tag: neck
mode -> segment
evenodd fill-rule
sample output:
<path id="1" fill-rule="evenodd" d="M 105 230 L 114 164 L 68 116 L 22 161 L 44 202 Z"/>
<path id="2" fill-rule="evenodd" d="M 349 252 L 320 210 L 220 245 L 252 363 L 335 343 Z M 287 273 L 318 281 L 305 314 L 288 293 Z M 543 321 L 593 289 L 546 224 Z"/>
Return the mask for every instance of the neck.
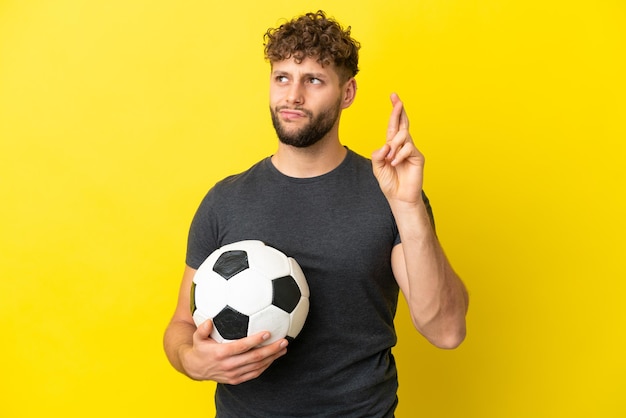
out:
<path id="1" fill-rule="evenodd" d="M 271 160 L 276 169 L 288 176 L 298 178 L 307 178 L 319 176 L 328 173 L 340 165 L 346 156 L 347 150 L 341 144 L 338 139 L 330 141 L 326 138 L 311 146 L 304 148 L 298 148 L 280 143 L 277 152 L 272 156 Z"/>

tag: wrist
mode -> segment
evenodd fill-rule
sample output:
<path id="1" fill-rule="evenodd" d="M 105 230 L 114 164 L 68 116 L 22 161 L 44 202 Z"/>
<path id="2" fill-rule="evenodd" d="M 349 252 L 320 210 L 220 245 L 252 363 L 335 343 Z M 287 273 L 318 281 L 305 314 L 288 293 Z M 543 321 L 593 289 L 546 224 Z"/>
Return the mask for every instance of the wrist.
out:
<path id="1" fill-rule="evenodd" d="M 398 227 L 400 234 L 407 236 L 407 234 L 415 235 L 434 234 L 433 222 L 428 209 L 424 201 L 420 198 L 417 202 L 395 201 L 390 201 L 390 206 Z"/>
<path id="2" fill-rule="evenodd" d="M 193 352 L 193 348 L 192 344 L 185 343 L 180 346 L 177 351 L 178 360 L 180 367 L 180 371 L 191 379 L 198 380 L 193 366 L 193 358 L 192 360 Z"/>
<path id="3" fill-rule="evenodd" d="M 420 195 L 420 198 L 414 201 L 408 201 L 396 199 L 388 199 L 389 204 L 391 209 L 393 213 L 396 218 L 413 217 L 429 219 L 428 211 L 425 204 L 423 200 Z"/>

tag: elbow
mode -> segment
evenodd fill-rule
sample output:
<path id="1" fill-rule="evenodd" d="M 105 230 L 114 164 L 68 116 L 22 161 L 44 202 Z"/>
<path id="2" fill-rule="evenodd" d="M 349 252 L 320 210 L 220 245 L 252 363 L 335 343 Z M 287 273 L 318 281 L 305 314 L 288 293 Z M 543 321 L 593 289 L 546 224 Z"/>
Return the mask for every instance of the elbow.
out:
<path id="1" fill-rule="evenodd" d="M 466 330 L 465 325 L 456 330 L 443 333 L 436 338 L 431 339 L 430 342 L 436 347 L 441 349 L 450 350 L 455 349 L 460 346 L 465 339 L 466 335 Z"/>
<path id="2" fill-rule="evenodd" d="M 459 347 L 466 338 L 466 316 L 468 309 L 468 296 L 464 289 L 463 296 L 463 302 L 451 305 L 437 306 L 430 315 L 423 315 L 418 316 L 415 312 L 411 312 L 413 323 L 416 329 L 432 344 L 438 348 L 450 350 Z"/>
<path id="3" fill-rule="evenodd" d="M 435 332 L 436 338 L 429 341 L 438 348 L 450 350 L 459 347 L 466 337 L 466 318 L 469 302 L 467 291 L 463 287 L 463 303 L 458 304 L 454 310 L 446 315 L 441 314 L 441 321 L 435 321 L 438 325 L 437 332 Z"/>
<path id="4" fill-rule="evenodd" d="M 466 337 L 466 328 L 465 317 L 445 323 L 437 321 L 429 322 L 420 326 L 414 322 L 416 328 L 431 344 L 440 349 L 451 350 L 460 346 Z"/>

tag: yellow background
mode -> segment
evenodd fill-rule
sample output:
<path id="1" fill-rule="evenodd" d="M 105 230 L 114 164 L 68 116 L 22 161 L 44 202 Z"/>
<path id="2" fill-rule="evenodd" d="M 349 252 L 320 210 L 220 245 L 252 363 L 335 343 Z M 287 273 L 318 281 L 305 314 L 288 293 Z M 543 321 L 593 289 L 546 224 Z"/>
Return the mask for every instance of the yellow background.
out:
<path id="1" fill-rule="evenodd" d="M 275 150 L 267 103 L 268 66 L 262 57 L 262 33 L 281 19 L 321 7 L 352 29 L 362 44 L 358 98 L 344 115 L 341 137 L 348 146 L 367 155 L 384 140 L 391 91 L 398 91 L 406 103 L 415 140 L 427 158 L 426 189 L 434 206 L 440 239 L 472 294 L 467 341 L 456 351 L 435 350 L 412 330 L 403 304 L 397 320 L 400 341 L 397 350 L 401 384 L 398 417 L 626 417 L 625 211 L 626 67 L 626 4 L 621 0 L 500 0 L 305 1 L 241 2 L 120 0 L 0 0 L 0 231 L 1 417 L 73 417 L 212 416 L 212 384 L 193 382 L 174 372 L 161 350 L 162 333 L 172 311 L 183 266 L 187 227 L 201 197 L 217 179 L 245 168 Z"/>

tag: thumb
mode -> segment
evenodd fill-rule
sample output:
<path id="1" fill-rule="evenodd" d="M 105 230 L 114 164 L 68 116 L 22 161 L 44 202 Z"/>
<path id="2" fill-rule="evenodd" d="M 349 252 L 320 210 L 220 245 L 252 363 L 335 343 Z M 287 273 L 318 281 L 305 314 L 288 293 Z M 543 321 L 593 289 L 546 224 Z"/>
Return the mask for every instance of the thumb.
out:
<path id="1" fill-rule="evenodd" d="M 372 154 L 372 160 L 374 167 L 379 167 L 383 165 L 385 165 L 385 161 L 390 151 L 390 147 L 388 144 L 384 144 L 380 149 L 375 150 Z"/>
<path id="2" fill-rule="evenodd" d="M 210 333 L 212 332 L 213 328 L 213 323 L 211 319 L 208 319 L 199 325 L 194 333 L 194 338 L 198 340 L 205 340 L 210 338 Z"/>

